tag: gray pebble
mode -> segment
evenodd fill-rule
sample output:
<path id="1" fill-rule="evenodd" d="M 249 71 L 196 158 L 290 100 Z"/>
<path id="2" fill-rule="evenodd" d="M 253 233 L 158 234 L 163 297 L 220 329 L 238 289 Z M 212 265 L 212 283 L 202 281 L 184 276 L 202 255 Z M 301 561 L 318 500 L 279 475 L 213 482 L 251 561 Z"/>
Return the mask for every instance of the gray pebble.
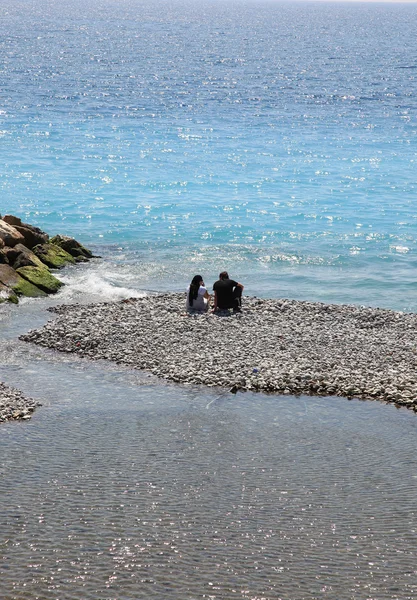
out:
<path id="1" fill-rule="evenodd" d="M 40 329 L 24 335 L 21 339 L 63 352 L 71 353 L 97 360 L 104 359 L 149 371 L 161 377 L 178 382 L 295 394 L 332 395 L 376 399 L 410 407 L 417 411 L 417 346 L 414 333 L 417 329 L 417 315 L 351 305 L 330 305 L 292 300 L 244 298 L 242 314 L 189 314 L 185 312 L 185 294 L 168 294 L 164 293 L 115 303 L 104 303 L 86 306 L 68 305 L 54 308 L 57 318 Z"/>
<path id="2" fill-rule="evenodd" d="M 31 420 L 31 414 L 40 403 L 23 395 L 20 391 L 5 384 L 0 381 L 0 423 L 12 420 Z"/>

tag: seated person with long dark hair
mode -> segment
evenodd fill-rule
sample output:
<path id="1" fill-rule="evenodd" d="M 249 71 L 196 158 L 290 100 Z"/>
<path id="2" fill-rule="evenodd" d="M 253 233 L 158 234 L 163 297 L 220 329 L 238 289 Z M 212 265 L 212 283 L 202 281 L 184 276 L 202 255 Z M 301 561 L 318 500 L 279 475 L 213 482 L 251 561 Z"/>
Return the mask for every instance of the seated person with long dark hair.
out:
<path id="1" fill-rule="evenodd" d="M 193 277 L 191 284 L 187 287 L 186 307 L 188 310 L 203 311 L 207 311 L 209 307 L 210 296 L 204 284 L 203 279 L 201 275 L 197 275 Z"/>
<path id="2" fill-rule="evenodd" d="M 214 283 L 213 287 L 214 293 L 214 306 L 213 311 L 232 308 L 234 313 L 241 312 L 241 298 L 244 287 L 242 284 L 230 279 L 227 272 L 224 271 L 220 273 L 218 281 Z"/>

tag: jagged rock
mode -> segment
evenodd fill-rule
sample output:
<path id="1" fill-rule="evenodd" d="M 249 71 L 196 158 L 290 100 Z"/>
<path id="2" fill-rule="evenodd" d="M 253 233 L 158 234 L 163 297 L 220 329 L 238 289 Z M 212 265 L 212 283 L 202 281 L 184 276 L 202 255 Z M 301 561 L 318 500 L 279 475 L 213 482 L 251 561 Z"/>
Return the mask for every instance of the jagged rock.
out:
<path id="1" fill-rule="evenodd" d="M 84 263 L 89 261 L 89 258 L 88 258 L 83 255 L 78 255 L 80 256 L 75 256 L 73 257 L 76 263 Z"/>
<path id="2" fill-rule="evenodd" d="M 38 227 L 22 222 L 20 218 L 12 215 L 6 215 L 3 217 L 3 221 L 14 227 L 17 230 L 24 236 L 24 243 L 27 247 L 32 248 L 37 244 L 46 243 L 49 239 L 49 235 Z"/>
<path id="3" fill-rule="evenodd" d="M 23 224 L 20 218 L 17 217 L 12 215 L 4 215 L 1 219 L 10 225 L 13 226 L 19 225 L 17 226 L 22 226 Z"/>
<path id="4" fill-rule="evenodd" d="M 0 264 L 9 264 L 9 261 L 5 252 L 3 251 L 5 250 L 0 250 Z"/>
<path id="5" fill-rule="evenodd" d="M 51 294 L 56 293 L 64 284 L 50 273 L 49 269 L 44 264 L 43 267 L 26 266 L 17 269 L 17 273 L 21 275 L 25 279 L 45 292 Z"/>
<path id="6" fill-rule="evenodd" d="M 67 236 L 57 235 L 50 239 L 51 244 L 52 243 L 59 246 L 74 257 L 77 261 L 80 257 L 82 261 L 83 257 L 84 258 L 88 259 L 93 257 L 92 252 L 86 248 L 81 244 L 73 238 Z"/>
<path id="7" fill-rule="evenodd" d="M 60 268 L 64 266 L 69 263 L 75 263 L 76 261 L 74 257 L 59 246 L 55 244 L 49 243 L 38 245 L 33 248 L 33 251 L 40 260 L 50 268 Z"/>
<path id="8" fill-rule="evenodd" d="M 26 224 L 21 226 L 15 226 L 16 230 L 23 235 L 24 241 L 25 246 L 31 249 L 36 245 L 48 242 L 49 236 L 38 228 Z"/>
<path id="9" fill-rule="evenodd" d="M 46 293 L 19 275 L 13 268 L 8 265 L 0 265 L 0 283 L 6 286 L 17 296 L 38 297 L 42 297 L 47 295 Z"/>
<path id="10" fill-rule="evenodd" d="M 18 303 L 18 299 L 16 294 L 14 293 L 12 289 L 0 282 L 0 305 L 4 302 Z"/>
<path id="11" fill-rule="evenodd" d="M 8 261 L 7 264 L 13 265 L 17 258 L 20 252 L 13 247 L 5 246 L 2 251 Z"/>
<path id="12" fill-rule="evenodd" d="M 17 244 L 13 249 L 13 254 L 18 253 L 15 259 L 12 264 L 13 268 L 16 270 L 21 267 L 30 266 L 39 267 L 41 268 L 46 266 L 38 257 L 37 255 L 28 248 L 22 244 Z"/>
<path id="13" fill-rule="evenodd" d="M 14 227 L 2 220 L 0 220 L 0 238 L 3 242 L 5 246 L 9 246 L 12 247 L 19 243 L 24 242 L 24 238 L 22 234 Z"/>
<path id="14" fill-rule="evenodd" d="M 0 238 L 0 251 L 4 246 L 5 245 L 3 239 Z"/>

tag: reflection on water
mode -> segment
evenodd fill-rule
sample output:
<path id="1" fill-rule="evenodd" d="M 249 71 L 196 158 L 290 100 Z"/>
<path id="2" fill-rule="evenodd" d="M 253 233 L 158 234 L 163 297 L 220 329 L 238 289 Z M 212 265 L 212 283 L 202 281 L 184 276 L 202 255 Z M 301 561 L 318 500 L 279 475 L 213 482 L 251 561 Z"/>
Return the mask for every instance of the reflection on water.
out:
<path id="1" fill-rule="evenodd" d="M 416 414 L 377 403 L 332 399 L 280 397 L 251 394 L 219 394 L 216 390 L 161 384 L 148 376 L 101 364 L 68 360 L 26 345 L 16 349 L 16 357 L 26 354 L 23 361 L 0 368 L 0 377 L 45 401 L 30 423 L 10 423 L 0 428 L 1 464 L 0 500 L 3 598 L 11 599 L 133 599 L 137 598 L 278 599 L 295 600 L 325 597 L 343 599 L 405 599 L 417 596 L 415 499 L 417 490 Z"/>

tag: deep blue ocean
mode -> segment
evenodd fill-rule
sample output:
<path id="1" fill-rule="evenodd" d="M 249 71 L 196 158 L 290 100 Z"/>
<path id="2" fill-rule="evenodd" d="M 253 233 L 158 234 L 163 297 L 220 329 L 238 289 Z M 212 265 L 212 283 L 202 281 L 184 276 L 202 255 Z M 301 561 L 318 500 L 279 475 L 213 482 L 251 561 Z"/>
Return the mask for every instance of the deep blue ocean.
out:
<path id="1" fill-rule="evenodd" d="M 4 0 L 0 7 L 0 214 L 13 213 L 53 234 L 58 232 L 75 236 L 104 257 L 102 263 L 62 276 L 77 289 L 115 297 L 147 290 L 183 290 L 195 273 L 201 273 L 209 287 L 224 268 L 253 295 L 372 305 L 417 311 L 416 251 L 417 119 L 417 60 L 416 56 L 417 5 L 387 4 L 237 1 L 55 0 Z"/>

